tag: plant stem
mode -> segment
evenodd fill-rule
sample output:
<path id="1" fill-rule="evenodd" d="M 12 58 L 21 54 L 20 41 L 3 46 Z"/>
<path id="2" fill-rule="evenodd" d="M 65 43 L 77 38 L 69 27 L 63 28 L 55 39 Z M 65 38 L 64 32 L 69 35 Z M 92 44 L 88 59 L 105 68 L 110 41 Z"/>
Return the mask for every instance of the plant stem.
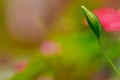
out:
<path id="1" fill-rule="evenodd" d="M 102 50 L 104 55 L 114 70 L 120 79 L 120 73 L 118 69 L 112 61 L 108 55 L 107 56 L 106 50 L 103 46 L 99 38 L 98 41 L 98 42 Z"/>

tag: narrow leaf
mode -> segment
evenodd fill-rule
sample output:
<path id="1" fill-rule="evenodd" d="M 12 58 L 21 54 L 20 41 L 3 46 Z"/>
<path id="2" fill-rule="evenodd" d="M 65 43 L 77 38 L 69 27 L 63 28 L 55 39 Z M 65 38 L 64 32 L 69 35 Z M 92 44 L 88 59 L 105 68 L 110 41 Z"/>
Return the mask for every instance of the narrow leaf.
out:
<path id="1" fill-rule="evenodd" d="M 81 6 L 83 12 L 90 27 L 97 37 L 98 39 L 100 37 L 101 31 L 101 25 L 99 20 L 97 16 L 85 7 L 83 6 Z"/>

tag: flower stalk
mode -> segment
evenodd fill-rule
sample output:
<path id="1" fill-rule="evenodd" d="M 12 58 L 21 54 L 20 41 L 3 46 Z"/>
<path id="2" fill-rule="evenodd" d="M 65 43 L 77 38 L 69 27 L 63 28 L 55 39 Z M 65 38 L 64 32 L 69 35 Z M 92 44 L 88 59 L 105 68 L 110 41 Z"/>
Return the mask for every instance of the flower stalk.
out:
<path id="1" fill-rule="evenodd" d="M 83 12 L 90 27 L 92 31 L 93 31 L 97 38 L 99 46 L 100 46 L 103 53 L 106 58 L 114 70 L 120 79 L 120 73 L 118 69 L 115 64 L 114 64 L 110 58 L 107 54 L 107 48 L 106 50 L 102 44 L 101 39 L 101 25 L 99 20 L 97 16 L 85 7 L 83 6 L 81 6 Z"/>

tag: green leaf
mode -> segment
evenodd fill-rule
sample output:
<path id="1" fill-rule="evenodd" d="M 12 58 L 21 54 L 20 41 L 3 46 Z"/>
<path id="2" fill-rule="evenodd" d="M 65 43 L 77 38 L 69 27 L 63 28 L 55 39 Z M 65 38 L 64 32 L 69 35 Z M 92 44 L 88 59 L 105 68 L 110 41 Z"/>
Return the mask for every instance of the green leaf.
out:
<path id="1" fill-rule="evenodd" d="M 98 39 L 100 37 L 101 31 L 101 25 L 99 20 L 97 16 L 85 7 L 83 6 L 81 6 L 83 12 L 90 27 L 97 37 Z"/>

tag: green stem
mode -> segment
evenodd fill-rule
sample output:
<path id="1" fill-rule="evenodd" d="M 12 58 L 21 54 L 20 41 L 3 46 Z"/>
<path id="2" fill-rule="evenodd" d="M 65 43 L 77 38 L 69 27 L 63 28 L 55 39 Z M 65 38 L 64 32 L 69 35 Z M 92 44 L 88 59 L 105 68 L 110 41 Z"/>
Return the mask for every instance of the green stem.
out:
<path id="1" fill-rule="evenodd" d="M 104 55 L 114 70 L 120 79 L 120 73 L 118 69 L 112 61 L 108 55 L 107 56 L 106 50 L 103 46 L 99 38 L 98 41 L 98 42 L 100 46 L 101 47 L 104 54 Z"/>

